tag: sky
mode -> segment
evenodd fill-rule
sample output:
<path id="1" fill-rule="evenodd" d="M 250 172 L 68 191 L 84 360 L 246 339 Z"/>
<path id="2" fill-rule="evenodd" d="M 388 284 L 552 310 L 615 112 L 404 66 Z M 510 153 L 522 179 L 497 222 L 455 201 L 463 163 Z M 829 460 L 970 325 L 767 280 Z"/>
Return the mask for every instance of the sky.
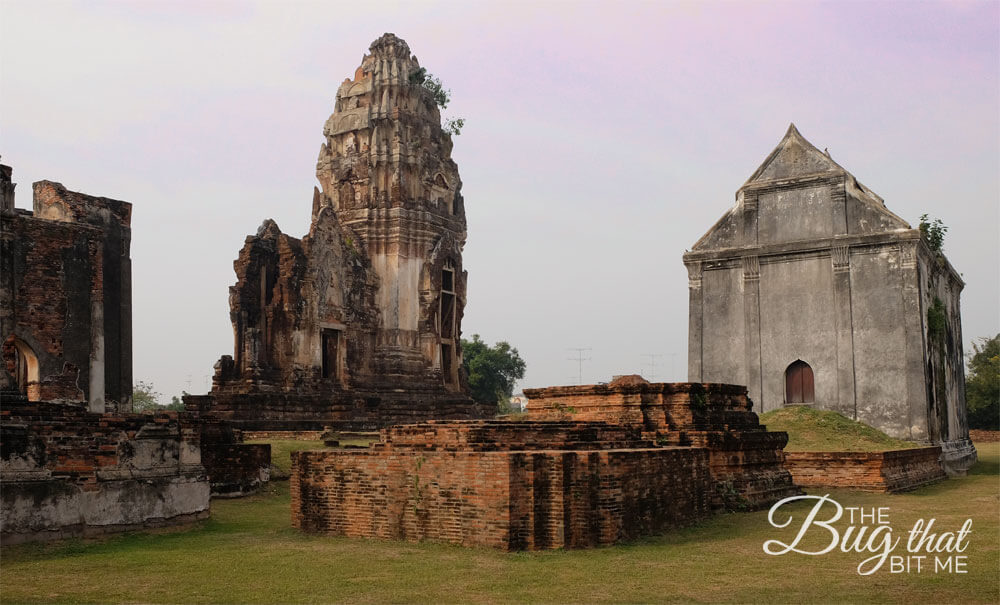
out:
<path id="1" fill-rule="evenodd" d="M 962 300 L 964 345 L 1000 330 L 1000 1 L 933 2 L 72 2 L 0 0 L 0 151 L 3 163 L 13 165 L 18 207 L 31 208 L 31 182 L 48 178 L 76 191 L 133 202 L 132 230 L 134 379 L 151 382 L 163 396 L 206 392 L 214 363 L 234 348 L 227 289 L 237 281 L 232 265 L 245 239 L 268 217 L 297 238 L 308 232 L 316 161 L 338 85 L 353 74 L 371 42 L 385 32 L 396 33 L 453 94 L 445 116 L 466 118 L 452 152 L 462 177 L 468 224 L 464 263 L 469 275 L 463 335 L 511 343 L 528 364 L 518 388 L 605 381 L 615 375 L 637 373 L 658 381 L 686 380 L 687 278 L 680 256 L 733 205 L 735 192 L 774 148 L 791 122 L 915 227 L 924 212 L 948 225 L 945 252 L 967 283 Z"/>

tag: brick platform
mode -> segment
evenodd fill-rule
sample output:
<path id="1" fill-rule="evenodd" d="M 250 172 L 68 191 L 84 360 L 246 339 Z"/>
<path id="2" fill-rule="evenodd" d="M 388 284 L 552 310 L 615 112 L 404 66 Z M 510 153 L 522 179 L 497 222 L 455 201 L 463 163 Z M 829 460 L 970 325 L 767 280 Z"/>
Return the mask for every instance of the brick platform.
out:
<path id="1" fill-rule="evenodd" d="M 831 487 L 890 493 L 910 490 L 947 478 L 940 462 L 941 447 L 930 447 L 878 452 L 785 452 L 785 467 L 791 474 L 796 484 L 805 487 Z"/>
<path id="2" fill-rule="evenodd" d="M 785 497 L 802 492 L 794 486 L 791 475 L 782 467 L 782 450 L 787 443 L 787 433 L 767 431 L 754 412 L 745 387 L 735 385 L 690 383 L 649 383 L 637 376 L 628 376 L 604 385 L 582 385 L 526 390 L 529 418 L 586 420 L 613 422 L 641 428 L 645 436 L 661 445 L 704 447 L 709 450 L 710 467 L 715 484 L 715 505 L 738 510 L 755 510 L 765 508 Z"/>
<path id="3" fill-rule="evenodd" d="M 4 400 L 0 412 L 0 513 L 3 544 L 97 534 L 184 523 L 209 516 L 209 482 L 201 465 L 199 429 L 193 416 L 169 411 L 153 415 L 93 413 L 78 405 Z"/>
<path id="4" fill-rule="evenodd" d="M 585 422 L 530 422 L 470 421 L 462 422 L 431 422 L 382 430 L 381 441 L 366 450 L 293 452 L 291 484 L 293 525 L 305 531 L 355 537 L 440 541 L 513 550 L 596 546 L 660 532 L 704 518 L 711 513 L 712 483 L 706 449 L 686 447 L 660 447 L 643 437 L 638 427 Z"/>

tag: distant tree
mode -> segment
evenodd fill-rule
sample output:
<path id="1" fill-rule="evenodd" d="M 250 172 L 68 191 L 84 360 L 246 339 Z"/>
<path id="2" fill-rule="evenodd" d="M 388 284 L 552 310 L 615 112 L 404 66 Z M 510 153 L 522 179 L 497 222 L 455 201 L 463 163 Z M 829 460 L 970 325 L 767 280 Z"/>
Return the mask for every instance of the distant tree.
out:
<path id="1" fill-rule="evenodd" d="M 516 381 L 522 379 L 527 366 L 516 349 L 511 347 L 507 342 L 501 341 L 491 346 L 481 340 L 479 334 L 474 334 L 471 341 L 462 338 L 463 362 L 469 377 L 469 385 L 473 399 L 481 403 L 498 403 L 503 411 L 509 409 L 509 400 L 512 395 Z"/>
<path id="2" fill-rule="evenodd" d="M 134 385 L 132 397 L 133 401 L 133 411 L 138 413 L 149 410 L 154 410 L 161 407 L 158 400 L 162 395 L 154 390 L 152 382 L 140 381 Z"/>
<path id="3" fill-rule="evenodd" d="M 973 342 L 973 351 L 969 355 L 969 371 L 966 378 L 966 390 L 969 424 L 970 428 L 990 430 L 1000 430 L 1000 333 L 992 338 L 980 338 L 979 343 Z"/>
<path id="4" fill-rule="evenodd" d="M 939 219 L 930 220 L 927 214 L 920 215 L 919 230 L 931 249 L 936 252 L 941 252 L 943 249 L 943 243 L 945 235 L 949 228 Z"/>
<path id="5" fill-rule="evenodd" d="M 184 404 L 181 398 L 175 395 L 171 399 L 171 403 L 165 406 L 166 410 L 177 411 L 182 411 L 185 409 Z"/>

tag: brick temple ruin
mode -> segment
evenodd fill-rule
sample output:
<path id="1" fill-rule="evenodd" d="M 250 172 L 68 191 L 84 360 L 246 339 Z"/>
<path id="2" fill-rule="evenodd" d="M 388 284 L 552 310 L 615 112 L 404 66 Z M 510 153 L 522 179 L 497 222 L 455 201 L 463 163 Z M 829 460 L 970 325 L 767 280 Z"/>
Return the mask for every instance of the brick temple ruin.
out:
<path id="1" fill-rule="evenodd" d="M 442 129 L 439 110 L 432 93 L 422 85 L 424 72 L 404 41 L 387 33 L 373 43 L 352 78 L 345 80 L 338 90 L 333 114 L 327 119 L 316 172 L 321 188 L 314 191 L 310 232 L 300 240 L 282 233 L 274 222 L 266 219 L 256 235 L 248 238 L 234 265 L 238 280 L 229 293 L 235 340 L 234 354 L 218 361 L 210 395 L 185 397 L 189 409 L 207 410 L 239 427 L 252 430 L 313 430 L 332 425 L 347 428 L 370 428 L 437 418 L 470 418 L 492 414 L 495 410 L 479 409 L 467 395 L 460 341 L 467 278 L 461 255 L 466 238 L 466 218 L 457 166 L 451 158 L 452 137 Z"/>
<path id="2" fill-rule="evenodd" d="M 801 493 L 782 466 L 782 451 L 788 436 L 761 427 L 742 386 L 706 384 L 651 384 L 635 376 L 608 384 L 525 390 L 530 402 L 527 421 L 437 421 L 382 429 L 380 441 L 368 449 L 294 452 L 291 485 L 293 526 L 309 532 L 356 537 L 438 541 L 511 550 L 592 547 L 655 534 L 698 521 L 720 510 L 761 510 L 784 497 Z"/>
<path id="3" fill-rule="evenodd" d="M 0 189 L 3 195 L 0 210 L 0 335 L 3 339 L 3 367 L 0 371 L 0 533 L 3 543 L 81 536 L 190 522 L 209 516 L 210 483 L 200 459 L 200 429 L 193 416 L 173 413 L 137 415 L 132 412 L 130 203 L 68 191 L 62 184 L 46 181 L 34 183 L 33 211 L 15 208 L 11 166 L 0 166 Z"/>
<path id="4" fill-rule="evenodd" d="M 0 389 L 16 390 L 31 400 L 86 400 L 91 411 L 131 411 L 132 384 L 130 219 L 131 203 L 69 191 L 60 184 L 44 180 L 33 184 L 33 210 L 15 209 L 11 166 L 1 166 L 0 177 L 2 196 L 0 235 L 0 331 L 5 372 L 0 372 Z"/>
<path id="5" fill-rule="evenodd" d="M 209 516 L 209 495 L 241 495 L 257 488 L 270 477 L 270 445 L 243 445 L 237 432 L 221 423 L 193 412 L 132 413 L 131 272 L 130 245 L 131 203 L 70 191 L 60 184 L 48 181 L 33 183 L 33 210 L 15 208 L 11 166 L 0 165 L 0 335 L 3 339 L 3 365 L 0 372 L 0 535 L 3 544 L 99 534 L 188 523 Z"/>
<path id="6" fill-rule="evenodd" d="M 793 404 L 815 405 L 871 425 L 893 437 L 940 446 L 947 471 L 962 474 L 976 461 L 976 451 L 969 438 L 964 387 L 964 363 L 960 311 L 961 277 L 940 251 L 933 251 L 919 232 L 886 208 L 884 201 L 826 154 L 812 145 L 792 125 L 775 149 L 736 194 L 736 203 L 683 257 L 689 276 L 690 303 L 688 380 L 745 384 L 762 412 Z"/>

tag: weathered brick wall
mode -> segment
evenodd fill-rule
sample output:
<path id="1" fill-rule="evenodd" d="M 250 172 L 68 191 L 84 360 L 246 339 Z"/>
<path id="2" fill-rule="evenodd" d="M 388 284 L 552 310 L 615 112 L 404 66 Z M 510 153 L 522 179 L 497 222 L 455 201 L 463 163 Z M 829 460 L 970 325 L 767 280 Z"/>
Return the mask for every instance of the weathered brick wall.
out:
<path id="1" fill-rule="evenodd" d="M 34 184 L 33 212 L 5 206 L 0 221 L 0 306 L 0 340 L 3 344 L 3 363 L 0 369 L 0 388 L 18 388 L 34 401 L 89 401 L 92 411 L 131 411 L 131 324 L 130 203 L 68 191 L 60 184 L 42 180 Z M 14 374 L 19 349 L 30 360 L 27 384 L 18 385 Z M 9 184 L 9 169 L 4 172 L 5 185 Z"/>
<path id="2" fill-rule="evenodd" d="M 147 526 L 169 525 L 208 516 L 209 484 L 200 461 L 200 431 L 195 418 L 185 413 L 165 412 L 153 415 L 92 413 L 79 406 L 41 402 L 24 403 L 5 400 L 0 407 L 0 501 L 3 523 L 2 535 L 5 542 L 57 538 L 75 535 L 89 535 Z"/>
<path id="3" fill-rule="evenodd" d="M 641 440 L 635 430 L 592 423 L 511 423 L 495 422 L 436 422 L 384 430 L 381 443 L 362 451 L 307 451 L 294 453 L 291 481 L 293 525 L 306 531 L 336 535 L 412 540 L 431 540 L 508 549 L 534 549 L 594 546 L 651 534 L 696 521 L 710 514 L 711 484 L 707 450 L 696 448 L 662 448 Z"/>
<path id="4" fill-rule="evenodd" d="M 15 337 L 28 347 L 37 359 L 37 376 L 28 387 L 29 397 L 36 400 L 57 400 L 82 401 L 86 398 L 90 369 L 90 347 L 92 335 L 92 297 L 100 301 L 102 277 L 102 253 L 99 230 L 89 226 L 40 220 L 22 214 L 15 217 L 3 217 L 3 268 L 10 271 L 10 307 L 3 317 L 4 359 L 6 372 L 13 375 Z M 57 384 L 67 362 L 79 369 L 79 379 L 72 389 Z"/>
<path id="5" fill-rule="evenodd" d="M 202 462 L 210 479 L 212 496 L 235 497 L 253 493 L 270 480 L 271 446 L 268 444 L 218 443 L 204 443 L 202 447 Z"/>
<path id="6" fill-rule="evenodd" d="M 642 430 L 646 437 L 662 445 L 703 447 L 709 450 L 709 460 L 714 482 L 715 505 L 735 509 L 764 509 L 782 498 L 801 492 L 793 484 L 791 475 L 782 467 L 782 450 L 787 442 L 787 433 L 767 431 L 754 412 L 745 387 L 736 385 L 689 383 L 649 383 L 637 376 L 630 376 L 602 385 L 582 385 L 525 390 L 529 418 L 587 420 L 621 423 Z"/>
<path id="7" fill-rule="evenodd" d="M 248 441 L 261 440 L 286 440 L 309 441 L 320 441 L 325 431 L 317 430 L 308 430 L 306 431 L 242 431 L 243 439 Z"/>
<path id="8" fill-rule="evenodd" d="M 971 441 L 979 443 L 992 442 L 1000 441 L 1000 431 L 971 429 L 969 432 Z"/>
<path id="9" fill-rule="evenodd" d="M 217 389 L 210 395 L 199 396 L 185 395 L 184 400 L 187 409 L 205 411 L 245 431 L 310 431 L 333 427 L 339 430 L 369 431 L 392 425 L 423 422 L 433 419 L 465 419 L 486 417 L 496 411 L 476 405 L 464 395 L 447 393 L 437 389 L 421 390 L 410 383 L 404 392 L 352 391 L 327 392 L 304 390 L 285 391 L 239 392 L 229 387 Z"/>
<path id="10" fill-rule="evenodd" d="M 271 479 L 271 446 L 267 444 L 244 444 L 245 435 L 230 423 L 223 421 L 209 413 L 197 413 L 201 441 L 202 463 L 210 481 L 212 496 L 223 497 L 237 497 L 254 493 Z"/>
<path id="11" fill-rule="evenodd" d="M 796 484 L 806 487 L 837 487 L 879 492 L 894 492 L 911 490 L 926 484 L 945 479 L 946 475 L 940 462 L 941 447 L 930 447 L 880 452 L 785 452 L 785 467 L 791 473 Z"/>

